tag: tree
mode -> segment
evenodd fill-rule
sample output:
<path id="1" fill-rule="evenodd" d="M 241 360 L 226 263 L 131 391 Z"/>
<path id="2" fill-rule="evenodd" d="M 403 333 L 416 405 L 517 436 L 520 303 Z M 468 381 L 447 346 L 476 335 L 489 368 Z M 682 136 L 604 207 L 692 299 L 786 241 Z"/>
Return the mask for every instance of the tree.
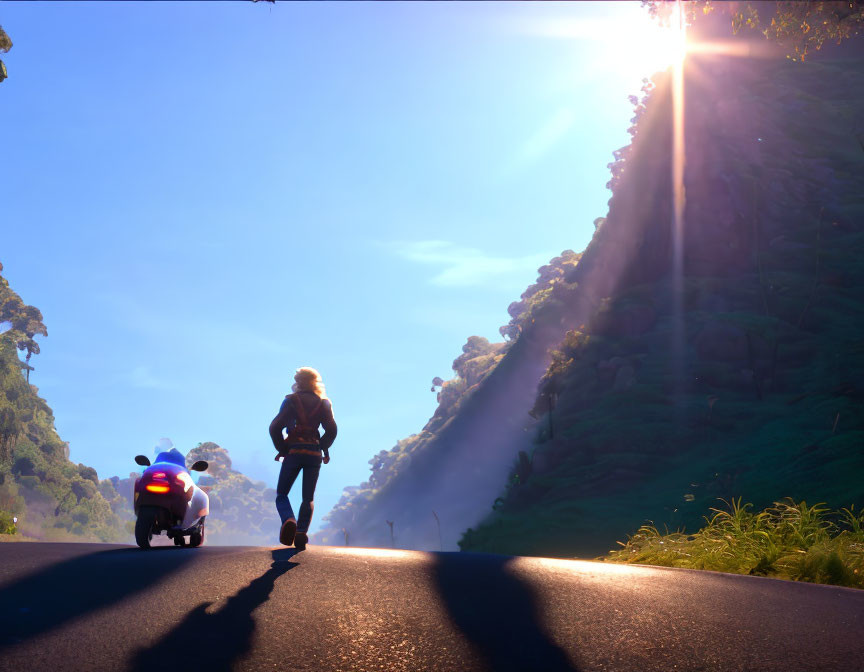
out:
<path id="1" fill-rule="evenodd" d="M 31 458 L 27 456 L 22 456 L 15 460 L 15 462 L 12 467 L 12 473 L 19 476 L 30 476 L 35 475 L 35 464 Z"/>
<path id="2" fill-rule="evenodd" d="M 7 53 L 12 46 L 12 42 L 7 33 L 3 29 L 0 25 L 0 53 Z M 7 77 L 7 71 L 5 65 L 1 59 L 0 62 L 0 82 L 4 81 Z"/>
<path id="3" fill-rule="evenodd" d="M 232 461 L 227 450 L 215 443 L 210 441 L 199 444 L 188 453 L 186 460 L 188 465 L 192 465 L 196 461 L 203 460 L 208 462 L 208 473 L 215 478 L 227 477 L 232 470 Z"/>
<path id="4" fill-rule="evenodd" d="M 777 2 L 777 13 L 762 32 L 767 37 L 790 49 L 789 57 L 795 60 L 804 60 L 809 50 L 819 50 L 828 39 L 838 44 L 864 31 L 864 3 L 857 1 L 842 2 Z M 759 27 L 759 18 L 756 8 L 752 7 L 754 27 Z"/>
<path id="5" fill-rule="evenodd" d="M 4 463 L 11 459 L 14 445 L 21 430 L 21 425 L 13 408 L 7 406 L 0 408 L 0 463 Z"/>
<path id="6" fill-rule="evenodd" d="M 40 350 L 39 344 L 34 340 L 37 335 L 47 336 L 47 330 L 42 321 L 43 317 L 39 309 L 25 304 L 17 294 L 10 288 L 7 280 L 0 275 L 0 323 L 9 324 L 9 329 L 3 333 L 3 337 L 12 339 L 18 349 L 27 352 L 26 360 L 28 364 L 32 354 L 39 354 Z M 3 269 L 2 263 L 0 264 L 0 273 Z"/>
<path id="7" fill-rule="evenodd" d="M 686 19 L 689 23 L 697 22 L 700 15 L 707 15 L 716 9 L 729 15 L 731 31 L 736 35 L 741 28 L 757 30 L 767 38 L 782 46 L 790 59 L 803 61 L 810 52 L 820 50 L 827 40 L 838 44 L 864 31 L 864 4 L 861 0 L 823 1 L 777 1 L 773 3 L 744 1 L 740 2 L 718 2 L 711 0 L 695 0 L 682 3 L 685 7 Z M 664 23 L 668 23 L 676 4 L 675 0 L 643 0 L 643 6 L 647 7 L 651 15 Z"/>
<path id="8" fill-rule="evenodd" d="M 92 482 L 97 485 L 99 484 L 99 480 L 97 475 L 97 471 L 92 467 L 78 463 L 78 472 L 81 478 Z"/>
<path id="9" fill-rule="evenodd" d="M 581 253 L 576 253 L 571 250 L 564 250 L 559 256 L 554 258 L 547 264 L 538 268 L 538 277 L 535 283 L 529 286 L 521 296 L 520 301 L 511 303 L 507 310 L 512 319 L 508 324 L 500 328 L 499 333 L 504 337 L 516 341 L 522 330 L 522 325 L 530 316 L 532 308 L 549 297 L 551 288 L 557 283 L 565 281 L 566 276 L 578 263 L 581 258 Z"/>

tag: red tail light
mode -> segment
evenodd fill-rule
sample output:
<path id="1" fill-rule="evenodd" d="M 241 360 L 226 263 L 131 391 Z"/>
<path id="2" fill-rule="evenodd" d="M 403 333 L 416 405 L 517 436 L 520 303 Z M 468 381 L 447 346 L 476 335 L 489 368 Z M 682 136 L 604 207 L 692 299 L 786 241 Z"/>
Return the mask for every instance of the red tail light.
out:
<path id="1" fill-rule="evenodd" d="M 148 491 L 156 493 L 166 493 L 170 491 L 170 487 L 167 485 L 155 484 L 151 483 L 146 485 L 145 488 Z"/>
<path id="2" fill-rule="evenodd" d="M 165 472 L 157 472 L 152 474 L 152 478 L 155 479 L 166 479 L 166 476 L 167 477 Z"/>

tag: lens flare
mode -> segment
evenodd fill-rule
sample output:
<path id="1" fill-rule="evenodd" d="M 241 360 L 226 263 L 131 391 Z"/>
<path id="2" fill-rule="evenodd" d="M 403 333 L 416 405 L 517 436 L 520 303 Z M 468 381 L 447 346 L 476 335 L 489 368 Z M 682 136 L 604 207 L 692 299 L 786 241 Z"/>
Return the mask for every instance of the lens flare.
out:
<path id="1" fill-rule="evenodd" d="M 685 162 L 685 111 L 684 70 L 686 50 L 686 29 L 681 0 L 677 0 L 673 16 L 673 28 L 677 27 L 676 43 L 680 45 L 681 58 L 674 65 L 672 73 L 672 103 L 673 107 L 672 160 L 673 218 L 673 309 L 673 373 L 676 385 L 680 385 L 683 379 L 682 360 L 684 348 L 683 313 L 683 263 L 684 219 L 686 199 L 684 180 Z"/>

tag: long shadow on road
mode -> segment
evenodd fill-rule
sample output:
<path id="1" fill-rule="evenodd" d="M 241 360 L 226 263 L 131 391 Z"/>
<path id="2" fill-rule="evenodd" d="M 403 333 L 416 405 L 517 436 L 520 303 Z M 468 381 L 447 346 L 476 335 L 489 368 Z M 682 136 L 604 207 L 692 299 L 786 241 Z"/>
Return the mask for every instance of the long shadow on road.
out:
<path id="1" fill-rule="evenodd" d="M 436 555 L 434 574 L 438 588 L 451 618 L 493 671 L 547 672 L 579 672 L 570 662 L 566 654 L 542 628 L 543 621 L 538 599 L 531 587 L 505 570 L 510 557 L 479 554 L 444 553 Z"/>
<path id="2" fill-rule="evenodd" d="M 120 602 L 126 598 L 143 590 L 152 588 L 160 579 L 180 569 L 194 559 L 197 554 L 166 547 L 143 552 L 136 548 L 115 549 L 82 555 L 37 571 L 0 590 L 0 653 L 4 649 L 56 628 L 73 619 Z"/>
<path id="3" fill-rule="evenodd" d="M 250 650 L 256 623 L 251 613 L 268 600 L 277 578 L 299 564 L 289 560 L 297 552 L 294 548 L 272 551 L 273 562 L 270 568 L 262 575 L 256 578 L 230 598 L 224 606 L 215 613 L 206 613 L 212 603 L 203 603 L 188 613 L 182 621 L 153 646 L 140 651 L 133 660 L 131 668 L 136 672 L 205 670 L 209 672 L 230 671 L 235 662 Z"/>

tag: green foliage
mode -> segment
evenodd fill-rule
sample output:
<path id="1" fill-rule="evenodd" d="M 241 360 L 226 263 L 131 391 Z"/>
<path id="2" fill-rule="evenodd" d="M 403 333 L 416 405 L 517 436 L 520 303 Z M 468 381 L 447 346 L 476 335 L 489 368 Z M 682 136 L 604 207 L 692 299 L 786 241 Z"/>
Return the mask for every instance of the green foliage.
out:
<path id="1" fill-rule="evenodd" d="M 211 514 L 207 521 L 211 541 L 216 543 L 271 544 L 278 532 L 279 521 L 275 506 L 275 491 L 262 482 L 254 481 L 232 468 L 232 462 L 228 451 L 214 442 L 204 442 L 195 447 L 186 456 L 187 466 L 199 460 L 206 460 L 209 465 L 206 475 L 202 476 L 200 484 L 209 493 Z"/>
<path id="2" fill-rule="evenodd" d="M 99 481 L 97 473 L 95 469 L 91 467 L 87 466 L 83 464 L 78 464 L 78 473 L 82 479 L 90 481 L 94 484 L 98 485 Z"/>
<path id="3" fill-rule="evenodd" d="M 0 534 L 17 534 L 17 528 L 14 522 L 14 518 L 12 514 L 6 511 L 0 510 Z"/>
<path id="4" fill-rule="evenodd" d="M 509 323 L 498 330 L 502 336 L 511 340 L 516 340 L 527 324 L 536 320 L 541 308 L 549 299 L 554 298 L 554 287 L 566 285 L 566 276 L 578 263 L 582 255 L 571 250 L 564 250 L 560 256 L 554 258 L 546 265 L 539 268 L 537 281 L 526 289 L 519 301 L 511 303 L 508 309 L 511 319 Z"/>
<path id="5" fill-rule="evenodd" d="M 17 476 L 33 476 L 35 473 L 35 466 L 33 460 L 25 455 L 16 459 L 12 467 L 12 473 Z"/>
<path id="6" fill-rule="evenodd" d="M 558 348 L 550 352 L 552 360 L 541 384 L 541 388 L 548 387 L 550 383 L 559 379 L 582 354 L 589 344 L 590 336 L 578 330 L 569 330 L 566 334 Z"/>
<path id="7" fill-rule="evenodd" d="M 2 340 L 12 340 L 18 349 L 26 350 L 28 361 L 32 354 L 39 354 L 39 346 L 34 339 L 38 335 L 47 336 L 46 326 L 42 322 L 42 314 L 37 308 L 25 304 L 16 293 L 11 290 L 6 279 L 0 276 L 0 323 L 8 323 L 11 327 L 2 334 Z M 3 268 L 0 263 L 0 272 Z"/>
<path id="8" fill-rule="evenodd" d="M 727 503 L 727 509 L 712 508 L 713 516 L 705 519 L 706 525 L 693 535 L 680 532 L 661 534 L 654 525 L 644 525 L 616 550 L 610 551 L 604 559 L 608 561 L 703 569 L 864 588 L 864 514 L 856 513 L 853 508 L 833 511 L 820 504 L 811 506 L 788 499 L 754 513 L 750 504 L 741 504 L 740 498 Z"/>
<path id="9" fill-rule="evenodd" d="M 0 25 L 0 53 L 7 53 L 12 46 L 12 42 L 7 33 L 3 29 Z M 0 61 L 0 83 L 6 79 L 8 75 L 5 65 L 1 59 Z M 0 270 L 2 270 L 2 265 L 0 265 Z"/>
<path id="10" fill-rule="evenodd" d="M 757 2 L 739 2 L 729 3 L 710 0 L 699 0 L 686 3 L 687 19 L 689 23 L 699 22 L 699 17 L 712 13 L 715 9 L 730 15 L 730 27 L 733 34 L 737 33 L 743 28 L 758 30 L 767 38 L 783 46 L 789 59 L 804 61 L 807 55 L 822 48 L 827 40 L 838 44 L 861 33 L 864 28 L 864 3 L 849 0 L 835 1 L 820 1 L 808 0 L 794 1 L 784 0 L 773 3 Z M 647 6 L 650 13 L 664 23 L 668 23 L 675 4 L 674 0 L 643 0 L 643 6 Z"/>
<path id="11" fill-rule="evenodd" d="M 864 112 L 864 62 L 855 58 L 816 61 L 803 66 L 770 59 L 734 67 L 715 93 L 695 102 L 689 117 L 694 129 L 711 129 L 689 137 L 688 146 L 712 157 L 711 162 L 690 162 L 695 173 L 688 191 L 687 240 L 713 240 L 701 256 L 708 259 L 721 244 L 702 225 L 712 208 L 726 207 L 697 190 L 701 182 L 717 186 L 726 201 L 739 200 L 726 219 L 759 245 L 760 269 L 750 264 L 754 246 L 736 247 L 747 263 L 735 259 L 716 275 L 694 263 L 682 277 L 681 345 L 673 351 L 678 316 L 673 313 L 673 290 L 664 261 L 665 194 L 645 193 L 639 180 L 622 183 L 613 194 L 609 219 L 598 231 L 580 263 L 595 269 L 597 246 L 612 258 L 625 246 L 642 237 L 630 267 L 654 266 L 656 275 L 640 274 L 631 282 L 610 283 L 612 293 L 598 301 L 577 302 L 592 282 L 602 281 L 609 265 L 603 263 L 557 304 L 550 318 L 576 325 L 550 354 L 550 365 L 541 383 L 523 448 L 532 454 L 532 474 L 514 487 L 502 482 L 502 497 L 488 517 L 465 534 L 460 545 L 464 550 L 571 557 L 596 555 L 611 547 L 620 536 L 650 519 L 660 529 L 696 529 L 719 497 L 730 501 L 745 492 L 760 509 L 786 495 L 835 506 L 864 504 L 863 399 L 864 395 L 864 306 L 858 297 L 864 278 L 864 231 L 861 224 L 864 173 L 854 170 L 862 158 L 851 125 Z M 741 133 L 713 110 L 721 108 L 749 116 L 771 147 L 754 155 L 752 133 Z M 633 157 L 651 157 L 647 169 L 655 168 L 663 134 L 636 133 Z M 836 555 L 815 546 L 810 559 L 827 574 L 844 556 L 843 541 Z M 644 208 L 644 223 L 614 216 L 619 199 L 636 201 Z M 775 559 L 770 545 L 751 557 L 753 572 L 768 571 Z M 739 105 L 725 97 L 745 67 L 752 78 L 736 94 L 749 102 Z M 753 200 L 754 182 L 771 196 Z M 761 183 L 748 176 L 756 163 L 762 172 Z M 642 175 L 645 163 L 627 167 Z M 817 571 L 802 564 L 802 577 Z"/>
<path id="12" fill-rule="evenodd" d="M 0 320 L 10 323 L 12 328 L 0 335 L 0 510 L 9 511 L 21 518 L 19 526 L 26 535 L 36 538 L 58 540 L 71 533 L 80 539 L 98 541 L 115 541 L 122 538 L 121 522 L 99 490 L 96 471 L 84 465 L 75 465 L 68 460 L 68 447 L 55 432 L 52 409 L 37 395 L 37 388 L 28 383 L 21 371 L 32 368 L 19 360 L 17 350 L 25 350 L 28 357 L 40 351 L 34 337 L 47 335 L 39 309 L 26 305 L 9 286 L 5 278 L 0 277 Z"/>
<path id="13" fill-rule="evenodd" d="M 762 32 L 768 38 L 777 42 L 786 48 L 791 59 L 803 61 L 809 52 L 819 50 L 827 40 L 838 44 L 860 33 L 864 27 L 864 6 L 859 2 L 855 3 L 847 1 L 841 2 L 777 2 L 777 12 Z M 753 27 L 758 28 L 760 24 L 758 11 L 754 4 L 747 3 L 752 17 L 748 17 Z"/>
<path id="14" fill-rule="evenodd" d="M 190 451 L 186 457 L 187 466 L 191 467 L 196 461 L 203 460 L 208 462 L 208 472 L 211 476 L 219 478 L 232 472 L 232 462 L 227 450 L 215 443 L 211 442 L 200 443 Z"/>

